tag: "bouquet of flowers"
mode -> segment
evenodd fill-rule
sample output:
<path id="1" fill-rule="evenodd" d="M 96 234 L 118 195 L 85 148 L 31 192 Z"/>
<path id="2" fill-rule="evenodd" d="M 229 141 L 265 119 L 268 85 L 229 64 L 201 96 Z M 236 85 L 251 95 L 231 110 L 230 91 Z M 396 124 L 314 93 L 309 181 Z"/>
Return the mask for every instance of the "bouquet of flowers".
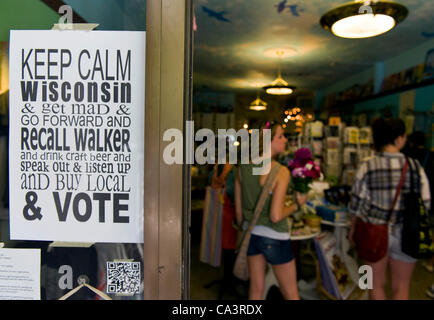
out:
<path id="1" fill-rule="evenodd" d="M 295 153 L 295 158 L 289 162 L 288 166 L 291 172 L 291 178 L 293 190 L 302 193 L 307 193 L 311 189 L 310 185 L 314 179 L 319 178 L 321 175 L 320 167 L 314 163 L 311 152 L 308 148 L 299 148 Z"/>

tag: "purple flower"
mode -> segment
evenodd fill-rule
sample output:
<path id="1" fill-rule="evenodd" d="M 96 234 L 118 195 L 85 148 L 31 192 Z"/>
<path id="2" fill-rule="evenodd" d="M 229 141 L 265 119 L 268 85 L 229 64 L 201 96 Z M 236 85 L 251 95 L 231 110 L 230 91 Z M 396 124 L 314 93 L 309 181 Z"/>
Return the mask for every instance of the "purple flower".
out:
<path id="1" fill-rule="evenodd" d="M 319 166 L 313 161 L 311 151 L 307 148 L 299 148 L 295 154 L 295 158 L 288 163 L 288 167 L 290 168 L 291 172 L 293 178 L 298 181 L 297 184 L 303 183 L 307 183 L 311 180 L 320 177 L 321 174 Z"/>
<path id="2" fill-rule="evenodd" d="M 312 170 L 308 170 L 305 172 L 305 176 L 309 178 L 312 178 L 313 179 L 317 177 L 316 174 L 316 172 Z"/>
<path id="3" fill-rule="evenodd" d="M 291 170 L 296 169 L 294 168 L 299 168 L 304 166 L 304 161 L 300 159 L 294 158 L 296 159 L 291 160 L 288 165 Z"/>
<path id="4" fill-rule="evenodd" d="M 303 168 L 299 167 L 297 168 L 295 168 L 292 172 L 293 177 L 304 178 L 304 175 Z"/>
<path id="5" fill-rule="evenodd" d="M 312 156 L 311 151 L 307 148 L 299 148 L 295 153 L 295 158 L 298 159 L 308 160 L 312 159 Z"/>

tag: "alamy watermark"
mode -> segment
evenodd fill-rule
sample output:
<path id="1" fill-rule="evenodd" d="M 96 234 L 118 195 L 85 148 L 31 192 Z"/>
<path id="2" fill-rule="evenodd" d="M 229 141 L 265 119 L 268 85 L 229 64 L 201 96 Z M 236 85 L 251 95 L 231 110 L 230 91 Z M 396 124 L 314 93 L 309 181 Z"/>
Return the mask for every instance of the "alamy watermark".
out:
<path id="1" fill-rule="evenodd" d="M 365 290 L 369 289 L 369 290 L 373 289 L 373 278 L 372 267 L 368 265 L 363 265 L 361 266 L 360 266 L 358 271 L 361 276 L 359 279 L 359 281 L 358 285 L 360 289 Z"/>
<path id="2" fill-rule="evenodd" d="M 60 5 L 58 12 L 59 14 L 63 14 L 59 19 L 58 24 L 60 29 L 63 30 L 72 30 L 73 22 L 73 10 L 71 6 L 67 5 L 62 5 L 61 7 Z"/>
<path id="3" fill-rule="evenodd" d="M 163 141 L 170 143 L 164 148 L 163 154 L 163 158 L 166 164 L 170 165 L 175 164 L 223 164 L 227 163 L 232 164 L 248 164 L 250 163 L 262 165 L 253 168 L 253 175 L 259 175 L 266 174 L 270 171 L 271 165 L 271 129 L 262 129 L 262 142 L 261 139 L 261 130 L 257 129 L 240 129 L 237 131 L 234 129 L 217 129 L 217 136 L 214 131 L 204 128 L 194 132 L 194 121 L 186 121 L 185 132 L 185 149 L 184 146 L 184 136 L 181 130 L 173 128 L 166 130 L 163 135 Z M 202 143 L 195 148 L 195 142 L 202 142 Z"/>

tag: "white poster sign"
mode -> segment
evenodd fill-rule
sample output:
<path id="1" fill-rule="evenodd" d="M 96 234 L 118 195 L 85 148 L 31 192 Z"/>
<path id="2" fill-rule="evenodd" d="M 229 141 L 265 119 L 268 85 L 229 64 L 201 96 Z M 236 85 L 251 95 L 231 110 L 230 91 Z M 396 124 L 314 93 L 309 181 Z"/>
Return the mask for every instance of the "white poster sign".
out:
<path id="1" fill-rule="evenodd" d="M 0 300 L 40 300 L 41 256 L 40 249 L 0 249 Z"/>
<path id="2" fill-rule="evenodd" d="M 91 31 L 51 31 L 11 31 L 10 42 L 10 225 L 11 239 L 89 242 L 143 243 L 144 121 L 145 91 L 145 32 Z"/>

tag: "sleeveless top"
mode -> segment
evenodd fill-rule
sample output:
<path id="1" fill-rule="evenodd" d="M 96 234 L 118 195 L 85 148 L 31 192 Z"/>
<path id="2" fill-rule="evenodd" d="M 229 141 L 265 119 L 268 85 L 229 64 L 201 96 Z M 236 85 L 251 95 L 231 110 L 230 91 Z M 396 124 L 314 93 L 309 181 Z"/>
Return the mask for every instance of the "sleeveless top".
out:
<path id="1" fill-rule="evenodd" d="M 244 219 L 250 222 L 251 220 L 262 190 L 262 186 L 260 184 L 260 175 L 253 175 L 252 171 L 254 167 L 260 167 L 261 163 L 257 165 L 253 164 L 244 164 L 239 166 L 239 169 L 241 180 L 242 208 Z M 285 218 L 276 223 L 273 223 L 270 218 L 270 212 L 272 195 L 270 193 L 259 216 L 255 227 L 264 226 L 270 228 L 276 232 L 285 233 L 289 232 L 288 224 Z"/>

